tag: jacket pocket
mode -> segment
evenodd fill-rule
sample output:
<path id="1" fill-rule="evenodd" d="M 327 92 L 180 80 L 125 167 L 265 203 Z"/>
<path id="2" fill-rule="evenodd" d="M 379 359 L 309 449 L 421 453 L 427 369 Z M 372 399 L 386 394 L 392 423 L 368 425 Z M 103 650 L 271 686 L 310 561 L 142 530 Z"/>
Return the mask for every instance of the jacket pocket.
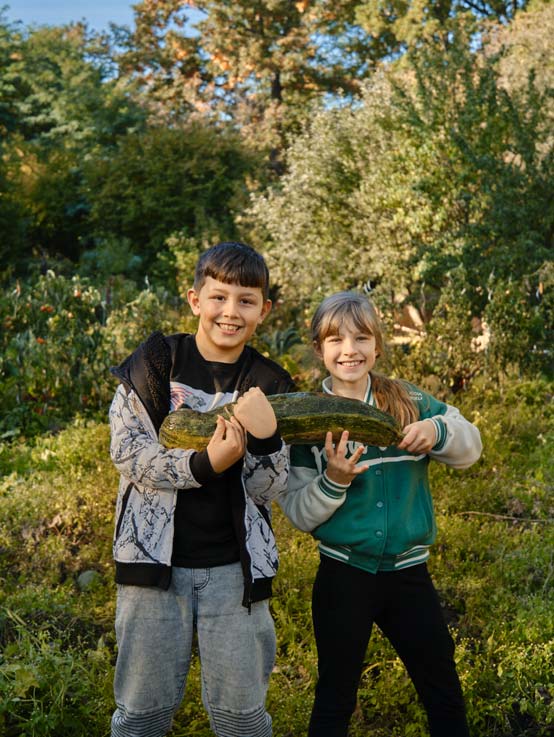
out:
<path id="1" fill-rule="evenodd" d="M 124 493 L 122 501 L 120 513 L 117 521 L 115 533 L 115 540 L 119 537 L 120 530 L 123 518 L 128 502 L 131 491 L 134 486 L 133 482 L 130 482 L 127 487 Z"/>

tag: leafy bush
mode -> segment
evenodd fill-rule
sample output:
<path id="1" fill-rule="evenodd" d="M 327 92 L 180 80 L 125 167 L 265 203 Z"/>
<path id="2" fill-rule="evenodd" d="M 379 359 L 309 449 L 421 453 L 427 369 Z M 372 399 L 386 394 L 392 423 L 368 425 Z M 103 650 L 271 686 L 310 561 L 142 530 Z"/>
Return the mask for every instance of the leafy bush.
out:
<path id="1" fill-rule="evenodd" d="M 246 196 L 245 177 L 253 165 L 253 157 L 248 153 L 235 133 L 198 122 L 184 127 L 156 127 L 140 133 L 133 132 L 121 138 L 115 151 L 106 151 L 88 161 L 84 172 L 91 206 L 91 226 L 96 238 L 126 240 L 132 244 L 132 254 L 141 260 L 143 274 L 150 273 L 167 238 L 176 231 L 185 230 L 188 236 L 201 238 L 204 233 L 219 233 L 227 239 L 236 232 L 233 216 Z"/>
<path id="2" fill-rule="evenodd" d="M 149 287 L 139 292 L 130 282 L 112 279 L 102 292 L 85 278 L 64 276 L 50 271 L 33 281 L 15 284 L 0 296 L 0 319 L 3 329 L 0 339 L 0 436 L 5 438 L 21 434 L 31 435 L 47 430 L 57 429 L 77 414 L 92 416 L 106 413 L 116 384 L 109 374 L 109 367 L 118 363 L 155 329 L 175 332 L 179 323 L 178 301 L 162 290 L 155 291 Z"/>
<path id="3" fill-rule="evenodd" d="M 69 279 L 49 272 L 32 283 L 17 284 L 11 291 L 0 298 L 0 317 L 3 327 L 1 342 L 2 352 L 0 367 L 0 406 L 2 410 L 1 431 L 14 434 L 23 429 L 29 431 L 52 428 L 64 418 L 78 410 L 90 408 L 99 409 L 106 403 L 105 369 L 107 358 L 102 349 L 104 324 L 106 317 L 106 305 L 98 289 L 76 277 Z"/>
<path id="4" fill-rule="evenodd" d="M 400 66 L 390 65 L 369 84 L 359 107 L 321 108 L 288 149 L 288 170 L 277 184 L 253 197 L 249 213 L 252 239 L 267 249 L 273 274 L 285 298 L 311 307 L 329 292 L 371 284 L 378 302 L 391 323 L 397 321 L 403 306 L 417 307 L 431 335 L 454 334 L 454 324 L 447 321 L 461 319 L 460 334 L 470 335 L 472 319 L 486 320 L 492 336 L 486 366 L 492 376 L 516 358 L 523 370 L 552 371 L 552 240 L 554 161 L 550 114 L 551 91 L 536 88 L 531 74 L 526 88 L 509 92 L 501 85 L 498 58 L 475 48 L 475 42 L 458 27 L 446 45 L 427 43 Z M 463 371 L 445 361 L 438 373 L 449 371 L 448 384 L 464 381 L 474 373 L 474 365 Z M 442 363 L 446 340 L 439 347 L 429 340 L 429 361 Z M 470 340 L 455 360 L 461 363 L 469 354 Z"/>

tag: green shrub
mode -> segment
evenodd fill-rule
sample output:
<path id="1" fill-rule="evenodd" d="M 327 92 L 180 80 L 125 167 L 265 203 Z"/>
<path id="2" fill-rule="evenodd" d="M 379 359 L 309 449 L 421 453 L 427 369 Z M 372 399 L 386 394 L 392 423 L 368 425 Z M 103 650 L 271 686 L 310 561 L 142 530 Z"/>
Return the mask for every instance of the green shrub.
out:
<path id="1" fill-rule="evenodd" d="M 165 291 L 148 288 L 140 291 L 128 281 L 113 278 L 102 291 L 85 278 L 65 276 L 50 271 L 22 285 L 18 282 L 0 295 L 0 323 L 3 328 L 0 338 L 0 439 L 21 435 L 31 436 L 47 430 L 56 430 L 76 416 L 105 416 L 116 384 L 109 372 L 110 366 L 117 364 L 154 330 L 159 329 L 169 333 L 177 331 L 179 322 L 178 301 Z"/>
<path id="2" fill-rule="evenodd" d="M 55 427 L 62 419 L 80 410 L 99 409 L 106 401 L 105 371 L 106 357 L 102 352 L 102 334 L 106 313 L 106 305 L 98 289 L 77 277 L 68 278 L 49 272 L 32 283 L 19 284 L 0 298 L 0 318 L 4 328 L 1 341 L 2 355 L 0 363 L 0 406 L 2 413 L 0 432 L 14 434 L 22 430 L 42 430 Z"/>
<path id="3" fill-rule="evenodd" d="M 111 672 L 111 652 L 100 637 L 93 647 L 78 642 L 71 648 L 67 647 L 61 634 L 48 628 L 30 625 L 10 609 L 3 613 L 12 626 L 10 640 L 4 645 L 0 663 L 0 726 L 5 737 L 40 737 L 50 735 L 82 737 L 84 726 L 88 735 L 105 733 L 106 710 L 110 708 L 112 696 L 106 674 Z"/>

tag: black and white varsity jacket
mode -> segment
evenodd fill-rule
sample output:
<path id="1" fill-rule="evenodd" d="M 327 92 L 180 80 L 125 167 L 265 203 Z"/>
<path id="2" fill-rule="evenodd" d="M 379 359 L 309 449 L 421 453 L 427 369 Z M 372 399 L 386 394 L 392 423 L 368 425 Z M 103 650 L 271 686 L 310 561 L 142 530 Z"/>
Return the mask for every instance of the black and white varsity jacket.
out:
<path id="1" fill-rule="evenodd" d="M 200 468 L 201 455 L 192 450 L 166 449 L 158 441 L 159 427 L 169 411 L 182 403 L 200 411 L 207 411 L 232 401 L 253 386 L 259 387 L 267 394 L 285 393 L 294 389 L 293 381 L 286 371 L 249 346 L 245 347 L 233 393 L 213 391 L 213 382 L 207 382 L 212 392 L 205 392 L 197 373 L 190 386 L 183 378 L 187 376 L 186 362 L 177 374 L 181 381 L 172 381 L 178 360 L 180 367 L 196 350 L 194 336 L 186 334 L 168 336 L 156 331 L 131 355 L 111 371 L 120 381 L 110 408 L 111 457 L 121 475 L 117 500 L 113 550 L 116 567 L 116 581 L 121 584 L 152 586 L 166 589 L 170 586 L 177 495 L 202 487 L 190 468 Z M 287 486 L 289 465 L 287 448 L 281 439 L 279 449 L 267 455 L 255 455 L 247 448 L 242 468 L 238 465 L 235 482 L 230 484 L 232 523 L 239 545 L 239 551 L 245 582 L 243 602 L 246 607 L 271 595 L 271 584 L 278 567 L 277 549 L 270 521 L 270 504 Z"/>

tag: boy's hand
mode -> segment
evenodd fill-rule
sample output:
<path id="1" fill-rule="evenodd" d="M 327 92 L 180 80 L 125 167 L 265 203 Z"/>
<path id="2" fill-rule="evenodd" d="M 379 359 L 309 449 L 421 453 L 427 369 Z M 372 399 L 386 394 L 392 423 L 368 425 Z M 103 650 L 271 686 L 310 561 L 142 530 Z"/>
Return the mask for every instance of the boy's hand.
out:
<path id="1" fill-rule="evenodd" d="M 277 422 L 273 408 L 265 395 L 261 389 L 257 387 L 253 387 L 239 398 L 233 408 L 234 417 L 238 420 L 244 429 L 257 439 L 265 439 L 273 436 L 277 429 Z"/>
<path id="2" fill-rule="evenodd" d="M 437 436 L 435 426 L 433 422 L 429 420 L 423 420 L 407 425 L 403 430 L 404 436 L 397 446 L 400 449 L 405 449 L 411 453 L 418 454 L 426 454 L 431 450 L 437 441 Z"/>
<path id="3" fill-rule="evenodd" d="M 350 484 L 354 478 L 368 470 L 368 466 L 356 466 L 357 463 L 361 456 L 366 450 L 365 446 L 359 446 L 349 458 L 345 457 L 349 432 L 344 430 L 336 447 L 333 447 L 331 432 L 327 432 L 325 442 L 325 448 L 328 461 L 327 462 L 326 475 L 330 480 L 343 485 Z"/>
<path id="4" fill-rule="evenodd" d="M 245 432 L 237 420 L 233 417 L 229 421 L 221 416 L 217 416 L 217 421 L 216 428 L 208 444 L 207 449 L 208 456 L 213 470 L 217 473 L 221 473 L 230 467 L 244 455 L 245 449 Z"/>

